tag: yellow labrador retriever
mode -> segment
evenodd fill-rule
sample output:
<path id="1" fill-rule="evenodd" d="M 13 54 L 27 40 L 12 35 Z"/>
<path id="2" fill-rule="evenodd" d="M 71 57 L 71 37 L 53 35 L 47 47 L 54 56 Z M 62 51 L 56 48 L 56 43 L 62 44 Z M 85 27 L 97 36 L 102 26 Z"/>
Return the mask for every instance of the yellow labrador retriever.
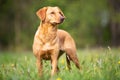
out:
<path id="1" fill-rule="evenodd" d="M 41 9 L 36 12 L 37 16 L 39 17 L 41 21 L 37 31 L 36 32 L 35 36 L 34 37 L 33 48 L 33 52 L 37 59 L 36 65 L 37 63 L 38 70 L 40 77 L 42 74 L 42 61 L 43 59 L 47 60 L 51 60 L 52 68 L 51 75 L 53 75 L 59 70 L 58 67 L 58 60 L 61 55 L 65 52 L 66 54 L 66 59 L 68 68 L 70 69 L 70 60 L 72 60 L 75 64 L 78 69 L 80 69 L 79 63 L 76 53 L 76 48 L 75 43 L 72 37 L 67 32 L 63 30 L 59 30 L 57 26 L 64 21 L 65 17 L 62 11 L 57 7 L 45 7 Z"/>

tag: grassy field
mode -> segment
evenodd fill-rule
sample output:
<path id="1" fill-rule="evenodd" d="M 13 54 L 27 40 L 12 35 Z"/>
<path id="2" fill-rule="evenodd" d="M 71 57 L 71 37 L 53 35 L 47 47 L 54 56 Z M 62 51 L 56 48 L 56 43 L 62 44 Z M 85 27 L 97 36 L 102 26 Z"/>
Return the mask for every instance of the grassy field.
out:
<path id="1" fill-rule="evenodd" d="M 69 72 L 66 66 L 65 55 L 62 56 L 59 60 L 59 66 L 60 70 L 59 74 L 55 75 L 52 79 L 53 80 L 120 80 L 120 49 L 113 49 L 109 48 L 105 49 L 100 48 L 102 49 L 90 49 L 78 50 L 78 55 L 80 63 L 82 67 L 82 71 L 81 69 L 80 73 L 72 62 L 72 70 Z M 35 58 L 32 52 L 0 52 L 0 80 L 49 80 L 50 78 L 50 73 L 51 69 L 50 62 L 48 61 L 44 61 L 44 75 L 42 79 L 38 77 L 37 72 L 37 70 L 35 62 Z"/>

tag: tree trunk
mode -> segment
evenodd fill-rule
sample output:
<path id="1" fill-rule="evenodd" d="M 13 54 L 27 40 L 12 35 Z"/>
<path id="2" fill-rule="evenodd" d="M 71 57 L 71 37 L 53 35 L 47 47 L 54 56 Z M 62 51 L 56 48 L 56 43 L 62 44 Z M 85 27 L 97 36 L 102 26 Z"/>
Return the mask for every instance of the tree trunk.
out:
<path id="1" fill-rule="evenodd" d="M 19 5 L 21 5 L 21 3 L 19 1 L 15 0 L 14 1 L 14 8 L 15 6 L 14 11 L 15 12 L 14 15 L 15 13 L 14 18 L 14 26 L 15 38 L 14 37 L 15 45 L 15 49 L 18 50 L 20 46 L 21 42 L 20 43 L 21 37 L 21 9 Z M 19 3 L 19 4 L 18 5 L 18 3 Z"/>
<path id="2" fill-rule="evenodd" d="M 119 46 L 120 44 L 120 20 L 119 22 L 120 18 L 119 15 L 120 17 L 119 13 L 120 15 L 120 0 L 109 0 L 110 8 L 111 9 L 112 9 L 110 14 L 111 14 L 110 18 L 111 16 L 110 20 L 109 24 L 110 23 L 111 37 L 111 41 L 113 46 Z"/>

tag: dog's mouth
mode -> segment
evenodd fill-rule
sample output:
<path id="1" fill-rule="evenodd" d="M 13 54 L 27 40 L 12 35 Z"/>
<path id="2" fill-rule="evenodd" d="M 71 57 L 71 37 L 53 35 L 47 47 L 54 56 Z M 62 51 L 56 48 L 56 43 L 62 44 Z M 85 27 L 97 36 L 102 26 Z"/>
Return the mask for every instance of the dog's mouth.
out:
<path id="1" fill-rule="evenodd" d="M 61 22 L 53 22 L 51 24 L 53 25 L 57 25 L 63 23 Z"/>
<path id="2" fill-rule="evenodd" d="M 51 24 L 55 25 L 60 24 L 64 22 L 64 18 L 62 18 L 57 22 L 51 22 Z"/>

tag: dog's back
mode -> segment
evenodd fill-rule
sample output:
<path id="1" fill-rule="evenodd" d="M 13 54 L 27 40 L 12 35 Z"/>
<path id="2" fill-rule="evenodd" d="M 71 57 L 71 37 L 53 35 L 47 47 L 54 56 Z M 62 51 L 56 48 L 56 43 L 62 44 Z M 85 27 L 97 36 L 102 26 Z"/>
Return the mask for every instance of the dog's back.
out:
<path id="1" fill-rule="evenodd" d="M 63 30 L 59 29 L 58 29 L 57 33 L 59 38 L 60 48 L 61 50 L 65 50 L 65 48 L 71 48 L 75 50 L 76 53 L 76 47 L 75 43 L 73 39 L 69 33 Z"/>

